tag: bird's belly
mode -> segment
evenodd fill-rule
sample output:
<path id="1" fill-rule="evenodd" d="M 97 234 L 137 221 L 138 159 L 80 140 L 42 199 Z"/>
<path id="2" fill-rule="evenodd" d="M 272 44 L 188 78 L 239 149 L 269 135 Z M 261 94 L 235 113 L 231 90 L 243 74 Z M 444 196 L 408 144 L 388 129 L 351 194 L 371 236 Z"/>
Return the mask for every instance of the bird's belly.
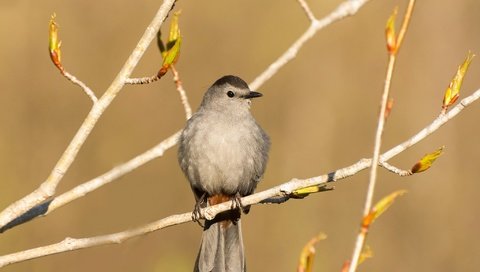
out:
<path id="1" fill-rule="evenodd" d="M 197 177 L 196 184 L 191 184 L 200 188 L 204 191 L 211 195 L 222 193 L 232 195 L 238 192 L 243 196 L 250 190 L 252 179 L 254 175 L 254 162 L 252 148 L 251 146 L 245 146 L 244 142 L 253 142 L 249 140 L 249 134 L 237 129 L 235 134 L 223 130 L 223 134 L 212 131 L 203 135 L 199 135 L 198 139 L 202 144 L 198 145 L 197 156 L 197 162 L 194 169 L 197 173 Z"/>

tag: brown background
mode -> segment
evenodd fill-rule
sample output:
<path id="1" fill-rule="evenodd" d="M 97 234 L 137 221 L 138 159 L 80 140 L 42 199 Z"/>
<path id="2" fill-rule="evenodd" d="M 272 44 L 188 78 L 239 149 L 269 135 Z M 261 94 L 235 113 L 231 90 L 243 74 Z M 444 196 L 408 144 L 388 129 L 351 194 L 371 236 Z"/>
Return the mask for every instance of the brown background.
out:
<path id="1" fill-rule="evenodd" d="M 4 207 L 36 188 L 47 176 L 88 112 L 91 102 L 81 91 L 62 77 L 50 62 L 47 51 L 47 33 L 49 16 L 56 11 L 63 43 L 63 62 L 67 70 L 86 82 L 100 96 L 115 76 L 140 37 L 161 1 L 20 1 L 0 1 L 0 207 Z M 388 1 L 372 0 L 357 15 L 330 26 L 305 45 L 296 58 L 259 89 L 266 95 L 253 103 L 253 111 L 258 121 L 270 135 L 273 143 L 266 175 L 258 189 L 262 190 L 292 179 L 316 176 L 351 164 L 371 154 L 377 110 L 387 61 L 383 33 L 386 20 L 395 5 L 400 5 L 402 13 L 407 1 Z M 400 178 L 381 169 L 375 199 L 398 189 L 409 191 L 372 227 L 368 242 L 376 255 L 359 268 L 363 271 L 475 271 L 480 265 L 479 213 L 479 165 L 480 103 L 476 103 L 425 141 L 390 161 L 407 169 L 425 153 L 446 144 L 447 150 L 430 171 L 407 178 Z M 197 107 L 204 91 L 215 79 L 225 74 L 236 74 L 250 82 L 284 51 L 308 26 L 308 21 L 296 1 L 179 1 L 176 9 L 182 9 L 181 28 L 184 39 L 181 58 L 178 67 L 193 107 Z M 384 135 L 384 151 L 410 137 L 438 115 L 443 92 L 468 50 L 480 54 L 480 2 L 476 0 L 419 0 L 396 69 L 392 89 L 395 105 Z M 170 215 L 191 210 L 195 201 L 177 164 L 175 147 L 160 158 L 48 216 L 0 234 L 0 255 L 61 241 L 64 237 L 86 237 L 120 231 Z M 328 239 L 318 244 L 315 271 L 337 271 L 351 254 L 358 227 L 367 185 L 368 170 L 337 184 L 335 191 L 313 195 L 303 201 L 290 201 L 283 205 L 255 206 L 243 222 L 249 271 L 294 271 L 300 250 L 305 242 L 320 231 L 328 233 Z M 145 86 L 126 86 L 101 119 L 58 188 L 60 193 L 103 173 L 151 147 L 183 126 L 183 111 L 169 73 L 161 82 Z M 191 271 L 202 230 L 190 222 L 116 245 L 104 246 L 46 257 L 9 266 L 2 271 Z M 154 74 L 161 60 L 156 46 L 152 45 L 135 71 L 136 77 Z M 480 87 L 478 56 L 464 82 L 463 97 Z M 317 17 L 325 16 L 342 1 L 309 1 Z"/>

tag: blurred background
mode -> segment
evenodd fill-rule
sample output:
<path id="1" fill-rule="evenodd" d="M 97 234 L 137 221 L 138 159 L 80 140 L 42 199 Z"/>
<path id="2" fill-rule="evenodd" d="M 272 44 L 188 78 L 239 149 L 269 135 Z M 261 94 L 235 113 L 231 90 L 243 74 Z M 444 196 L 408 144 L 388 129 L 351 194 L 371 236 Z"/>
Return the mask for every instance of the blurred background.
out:
<path id="1" fill-rule="evenodd" d="M 100 96 L 114 79 L 162 1 L 64 1 L 56 0 L 34 1 L 0 1 L 0 209 L 35 189 L 46 178 L 89 111 L 91 102 L 81 90 L 62 77 L 50 61 L 48 53 L 48 23 L 51 13 L 56 12 L 62 41 L 63 63 L 67 70 L 82 80 Z M 372 0 L 354 16 L 336 23 L 321 31 L 303 47 L 296 58 L 259 89 L 265 97 L 254 101 L 252 110 L 257 120 L 269 134 L 273 143 L 266 175 L 257 190 L 265 189 L 292 179 L 317 176 L 352 164 L 365 157 L 370 157 L 387 59 L 384 38 L 385 22 L 397 4 L 402 15 L 408 1 L 386 1 Z M 429 171 L 403 179 L 380 168 L 375 200 L 400 188 L 409 192 L 373 225 L 367 243 L 376 255 L 361 265 L 360 271 L 476 271 L 480 265 L 479 214 L 479 166 L 480 102 L 477 102 L 431 136 L 391 161 L 396 166 L 409 169 L 424 154 L 446 144 L 445 153 Z M 236 74 L 250 82 L 291 45 L 310 25 L 297 1 L 212 0 L 208 1 L 178 1 L 175 10 L 182 10 L 180 25 L 183 36 L 182 53 L 177 67 L 192 105 L 196 109 L 205 90 L 221 75 Z M 476 0 L 418 1 L 395 71 L 391 93 L 396 102 L 387 123 L 382 150 L 386 150 L 405 140 L 428 124 L 439 114 L 444 91 L 469 49 L 480 55 L 480 2 Z M 58 242 L 66 237 L 87 237 L 121 231 L 171 215 L 192 210 L 194 199 L 187 182 L 178 166 L 175 146 L 164 155 L 114 182 L 48 215 L 0 234 L 0 255 Z M 314 235 L 324 231 L 329 237 L 317 245 L 315 271 L 339 271 L 344 261 L 350 257 L 359 225 L 368 179 L 368 170 L 336 183 L 334 191 L 316 194 L 302 200 L 292 200 L 282 205 L 256 205 L 242 221 L 249 271 L 295 271 L 301 247 Z M 103 115 L 58 188 L 59 194 L 95 177 L 145 151 L 184 126 L 184 113 L 169 72 L 160 82 L 142 86 L 126 86 Z M 200 241 L 201 227 L 189 222 L 115 245 L 103 246 L 55 255 L 8 266 L 2 271 L 191 271 Z M 138 77 L 155 74 L 162 62 L 156 45 L 152 44 L 133 74 Z M 465 97 L 480 87 L 480 60 L 475 59 L 466 77 L 461 95 Z M 317 18 L 325 17 L 341 0 L 308 1 Z"/>

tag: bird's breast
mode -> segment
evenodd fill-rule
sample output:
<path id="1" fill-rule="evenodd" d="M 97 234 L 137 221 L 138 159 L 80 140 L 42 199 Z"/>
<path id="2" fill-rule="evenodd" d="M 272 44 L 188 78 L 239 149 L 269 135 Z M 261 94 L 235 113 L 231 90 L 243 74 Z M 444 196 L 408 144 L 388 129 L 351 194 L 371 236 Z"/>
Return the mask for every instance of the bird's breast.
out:
<path id="1" fill-rule="evenodd" d="M 215 122 L 217 123 L 205 124 L 198 128 L 193 136 L 191 144 L 192 151 L 195 157 L 195 163 L 191 165 L 193 171 L 197 173 L 197 181 L 203 189 L 210 194 L 221 193 L 235 193 L 242 190 L 242 187 L 248 187 L 251 180 L 255 174 L 254 166 L 256 153 L 258 144 L 256 139 L 255 134 L 258 129 L 255 122 Z"/>

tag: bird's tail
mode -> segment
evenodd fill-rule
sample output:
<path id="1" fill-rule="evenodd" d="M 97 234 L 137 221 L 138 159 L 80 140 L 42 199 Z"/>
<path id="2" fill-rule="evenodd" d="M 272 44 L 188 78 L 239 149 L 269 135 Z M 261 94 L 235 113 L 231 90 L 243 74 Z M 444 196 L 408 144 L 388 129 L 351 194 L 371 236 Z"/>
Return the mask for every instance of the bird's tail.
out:
<path id="1" fill-rule="evenodd" d="M 202 239 L 194 270 L 196 272 L 227 272 L 242 272 L 246 271 L 246 268 L 240 220 L 239 218 L 234 221 L 229 220 L 221 221 L 206 221 L 205 227 L 202 235 Z"/>

